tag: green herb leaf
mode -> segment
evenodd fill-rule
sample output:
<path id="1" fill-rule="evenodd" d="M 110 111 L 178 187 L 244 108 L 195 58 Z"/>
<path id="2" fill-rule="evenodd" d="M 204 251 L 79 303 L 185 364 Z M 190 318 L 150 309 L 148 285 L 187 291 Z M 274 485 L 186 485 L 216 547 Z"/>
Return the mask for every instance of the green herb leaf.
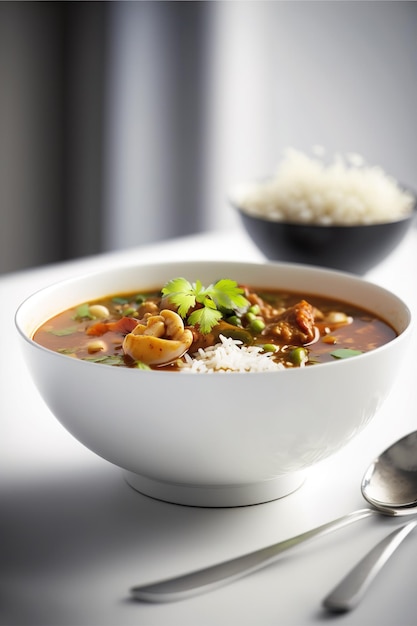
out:
<path id="1" fill-rule="evenodd" d="M 114 365 L 116 366 L 124 364 L 124 360 L 122 356 L 116 355 L 98 355 L 96 356 L 92 356 L 86 357 L 82 360 L 98 363 L 104 363 L 108 365 Z"/>
<path id="2" fill-rule="evenodd" d="M 178 314 L 191 325 L 198 325 L 202 333 L 207 334 L 223 318 L 223 312 L 238 312 L 246 310 L 250 305 L 249 301 L 243 296 L 244 290 L 238 286 L 235 281 L 228 279 L 222 279 L 206 288 L 202 284 L 199 280 L 192 284 L 183 277 L 170 280 L 162 289 L 162 295 L 167 298 L 177 309 Z M 190 311 L 197 305 L 203 306 L 191 312 L 187 320 Z"/>
<path id="3" fill-rule="evenodd" d="M 228 279 L 221 279 L 208 289 L 208 293 L 216 304 L 217 307 L 229 310 L 242 310 L 247 308 L 250 304 L 248 300 L 243 296 L 244 290 L 238 286 L 235 281 Z"/>
<path id="4" fill-rule="evenodd" d="M 208 291 L 206 288 L 204 288 L 200 280 L 197 280 L 192 286 L 193 291 L 195 295 L 196 301 L 196 302 L 201 303 L 203 303 L 207 295 Z"/>
<path id="5" fill-rule="evenodd" d="M 130 301 L 126 298 L 125 298 L 117 296 L 112 298 L 112 302 L 115 304 L 124 305 L 128 303 Z"/>
<path id="6" fill-rule="evenodd" d="M 72 318 L 78 320 L 89 319 L 95 319 L 95 317 L 90 313 L 89 304 L 85 303 L 77 307 L 74 318 Z"/>
<path id="7" fill-rule="evenodd" d="M 177 307 L 179 315 L 184 319 L 187 315 L 189 309 L 195 306 L 196 300 L 196 291 L 189 281 L 184 278 L 177 278 L 170 281 L 162 288 L 162 295 L 168 297 L 170 302 Z"/>
<path id="8" fill-rule="evenodd" d="M 68 327 L 60 329 L 54 329 L 48 330 L 49 333 L 54 335 L 57 336 L 65 336 L 73 334 L 77 332 L 78 328 L 78 326 L 71 326 L 73 327 Z"/>
<path id="9" fill-rule="evenodd" d="M 140 361 L 136 361 L 134 367 L 138 369 L 145 370 L 149 370 L 151 369 L 150 366 Z"/>
<path id="10" fill-rule="evenodd" d="M 348 358 L 362 354 L 362 351 L 358 350 L 350 349 L 345 349 L 341 348 L 331 352 L 331 356 L 338 359 L 343 359 Z"/>
<path id="11" fill-rule="evenodd" d="M 206 306 L 205 307 L 198 309 L 191 314 L 187 320 L 190 325 L 194 325 L 199 326 L 200 331 L 204 334 L 209 333 L 213 327 L 217 325 L 222 318 L 222 313 L 216 309 Z"/>

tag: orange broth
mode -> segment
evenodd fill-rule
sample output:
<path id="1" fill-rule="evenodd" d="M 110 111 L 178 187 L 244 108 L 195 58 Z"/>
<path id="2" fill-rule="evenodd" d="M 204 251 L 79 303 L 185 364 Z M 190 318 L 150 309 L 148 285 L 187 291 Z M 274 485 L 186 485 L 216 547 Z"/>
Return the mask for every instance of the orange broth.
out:
<path id="1" fill-rule="evenodd" d="M 204 336 L 203 340 L 216 343 L 220 333 L 251 344 L 265 347 L 266 351 L 274 347 L 273 359 L 287 367 L 311 366 L 344 358 L 372 350 L 392 340 L 397 334 L 393 328 L 382 319 L 370 312 L 342 301 L 316 295 L 251 287 L 246 289 L 264 303 L 270 314 L 271 307 L 280 312 L 288 310 L 301 301 L 307 301 L 315 310 L 320 312 L 320 319 L 315 320 L 321 335 L 313 342 L 306 345 L 299 341 L 292 343 L 275 336 L 269 329 L 273 327 L 273 318 L 263 330 L 251 330 L 244 314 L 240 322 L 242 327 L 230 323 L 232 316 L 226 320 L 221 328 L 213 330 L 213 338 Z M 63 311 L 40 326 L 33 335 L 33 340 L 48 349 L 79 359 L 121 367 L 142 367 L 123 352 L 122 345 L 124 337 L 140 319 L 149 314 L 149 309 L 158 308 L 161 302 L 160 290 L 156 289 L 144 294 L 132 293 L 109 296 Z M 89 314 L 90 307 L 98 304 L 108 308 L 109 315 L 103 321 Z M 124 320 L 120 327 L 113 328 L 109 325 L 104 333 L 96 336 L 94 330 L 100 328 L 100 324 L 107 324 Z M 150 368 L 161 370 L 178 371 L 180 364 L 177 359 L 174 363 Z M 325 323 L 336 316 L 347 316 L 349 324 Z M 307 358 L 298 361 L 292 357 L 301 346 Z M 96 340 L 104 346 L 98 350 L 90 349 Z M 194 348 L 199 347 L 198 342 L 188 350 L 191 356 Z"/>

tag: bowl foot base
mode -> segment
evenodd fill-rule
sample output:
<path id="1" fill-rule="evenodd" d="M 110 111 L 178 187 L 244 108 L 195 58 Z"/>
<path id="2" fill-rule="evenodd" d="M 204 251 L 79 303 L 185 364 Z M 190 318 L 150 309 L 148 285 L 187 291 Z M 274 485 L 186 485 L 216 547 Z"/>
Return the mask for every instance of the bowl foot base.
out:
<path id="1" fill-rule="evenodd" d="M 198 485 L 163 482 L 124 470 L 123 474 L 128 484 L 140 493 L 162 501 L 189 506 L 208 507 L 233 507 L 246 506 L 264 503 L 284 497 L 301 487 L 305 479 L 304 473 L 300 472 L 284 475 L 257 483 L 233 485 Z"/>

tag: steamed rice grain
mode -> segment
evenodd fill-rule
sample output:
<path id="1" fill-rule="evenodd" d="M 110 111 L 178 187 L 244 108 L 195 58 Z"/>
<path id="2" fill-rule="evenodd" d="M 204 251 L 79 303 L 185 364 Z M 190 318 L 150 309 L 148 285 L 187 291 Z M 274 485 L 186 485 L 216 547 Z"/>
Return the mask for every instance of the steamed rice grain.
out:
<path id="1" fill-rule="evenodd" d="M 410 215 L 413 205 L 413 196 L 400 188 L 395 180 L 378 167 L 367 167 L 359 155 L 336 156 L 333 162 L 326 166 L 319 158 L 312 158 L 294 149 L 288 149 L 283 160 L 278 167 L 275 177 L 262 183 L 241 187 L 234 195 L 234 200 L 239 207 L 250 214 L 273 220 L 324 225 L 356 225 L 396 221 Z"/>
<path id="2" fill-rule="evenodd" d="M 202 373 L 225 372 L 259 372 L 276 371 L 285 369 L 283 365 L 275 362 L 272 358 L 272 352 L 264 352 L 260 346 L 244 346 L 241 341 L 219 335 L 220 342 L 212 346 L 205 349 L 200 349 L 192 356 L 185 354 L 185 362 L 181 364 L 181 371 L 188 372 Z"/>

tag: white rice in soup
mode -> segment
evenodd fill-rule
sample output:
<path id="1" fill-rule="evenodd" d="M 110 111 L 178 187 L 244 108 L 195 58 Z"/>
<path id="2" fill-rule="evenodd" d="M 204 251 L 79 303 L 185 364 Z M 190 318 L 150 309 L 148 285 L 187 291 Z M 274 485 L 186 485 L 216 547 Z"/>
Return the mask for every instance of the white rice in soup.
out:
<path id="1" fill-rule="evenodd" d="M 181 371 L 186 372 L 204 373 L 223 372 L 261 372 L 276 371 L 285 369 L 283 365 L 275 362 L 272 358 L 272 352 L 264 352 L 260 346 L 244 346 L 241 341 L 219 335 L 220 342 L 213 346 L 203 349 L 200 348 L 194 355 L 185 354 L 185 361 L 181 366 Z"/>
<path id="2" fill-rule="evenodd" d="M 400 188 L 396 181 L 379 167 L 367 167 L 359 155 L 351 154 L 344 157 L 338 154 L 328 166 L 319 158 L 312 158 L 294 149 L 288 149 L 273 178 L 256 184 L 240 186 L 233 194 L 233 200 L 237 206 L 249 214 L 273 220 L 322 225 L 354 225 L 393 222 L 410 215 L 413 208 L 414 200 L 413 195 Z"/>

